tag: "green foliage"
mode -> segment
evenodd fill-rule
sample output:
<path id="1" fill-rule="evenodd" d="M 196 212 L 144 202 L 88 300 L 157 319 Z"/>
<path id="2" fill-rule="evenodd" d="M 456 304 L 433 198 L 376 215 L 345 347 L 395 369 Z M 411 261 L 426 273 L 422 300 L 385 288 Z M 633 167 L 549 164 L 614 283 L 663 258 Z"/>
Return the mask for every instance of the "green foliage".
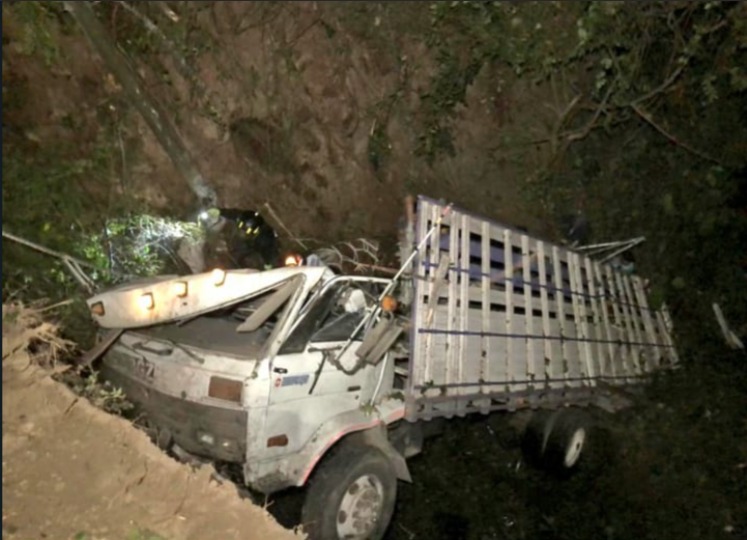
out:
<path id="1" fill-rule="evenodd" d="M 156 275 L 171 270 L 183 270 L 175 253 L 180 242 L 185 239 L 194 241 L 203 238 L 204 232 L 196 223 L 183 222 L 142 214 L 133 214 L 125 217 L 107 219 L 100 233 L 89 235 L 82 240 L 80 248 L 87 260 L 106 270 L 102 277 L 106 282 L 113 283 L 120 282 L 139 277 Z"/>
<path id="2" fill-rule="evenodd" d="M 133 405 L 127 400 L 126 396 L 121 388 L 113 387 L 109 381 L 101 382 L 98 377 L 98 372 L 92 372 L 91 374 L 72 383 L 72 388 L 75 393 L 86 398 L 95 406 L 113 414 L 121 415 L 132 409 Z"/>
<path id="3" fill-rule="evenodd" d="M 440 2 L 433 5 L 429 43 L 437 63 L 429 89 L 422 96 L 420 152 L 429 161 L 454 153 L 452 130 L 454 113 L 480 72 L 497 79 L 528 79 L 537 85 L 546 85 L 554 96 L 568 96 L 568 103 L 543 104 L 562 111 L 548 136 L 550 150 L 546 167 L 533 172 L 527 192 L 532 204 L 542 203 L 556 219 L 582 208 L 591 222 L 595 240 L 606 241 L 644 235 L 648 240 L 635 251 L 639 271 L 653 279 L 653 297 L 670 305 L 683 339 L 694 344 L 715 330 L 709 306 L 712 301 L 720 302 L 732 320 L 743 321 L 747 318 L 747 290 L 742 266 L 747 223 L 735 200 L 737 179 L 747 167 L 745 100 L 747 53 L 747 21 L 744 4 L 720 2 L 657 1 L 637 4 L 622 2 L 561 3 Z"/>
<path id="4" fill-rule="evenodd" d="M 25 152 L 17 147 L 4 147 L 2 197 L 6 210 L 3 214 L 3 229 L 52 249 L 80 257 L 84 255 L 76 244 L 81 237 L 99 226 L 101 217 L 98 212 L 86 211 L 96 203 L 84 186 L 89 177 L 101 175 L 108 170 L 110 157 L 107 149 L 102 146 L 94 148 L 89 156 L 82 158 L 65 156 L 71 148 L 59 148 L 45 152 Z M 44 297 L 57 300 L 67 297 L 76 290 L 60 261 L 33 251 L 26 247 L 4 241 L 3 273 L 4 277 L 3 290 L 4 299 L 10 291 L 25 291 L 33 299 Z"/>
<path id="5" fill-rule="evenodd" d="M 451 131 L 454 112 L 457 106 L 466 104 L 466 93 L 483 69 L 494 70 L 498 66 L 505 67 L 518 76 L 531 76 L 539 80 L 546 77 L 572 51 L 568 32 L 551 32 L 550 21 L 562 17 L 572 17 L 579 8 L 577 3 L 537 2 L 516 3 L 455 1 L 431 3 L 431 27 L 426 40 L 436 59 L 436 71 L 427 90 L 421 94 L 421 134 L 418 140 L 418 151 L 431 165 L 440 155 L 454 155 L 455 150 Z"/>
<path id="6" fill-rule="evenodd" d="M 84 269 L 97 284 L 105 286 L 136 277 L 183 270 L 174 253 L 179 240 L 200 238 L 202 233 L 196 224 L 183 223 L 137 212 L 138 207 L 125 197 L 112 197 L 109 207 L 101 207 L 101 197 L 91 193 L 109 189 L 105 184 L 109 177 L 112 158 L 109 148 L 103 140 L 84 157 L 76 157 L 80 150 L 64 146 L 53 149 L 30 151 L 15 145 L 4 146 L 3 194 L 3 229 L 47 248 L 81 259 L 95 267 Z M 93 329 L 83 297 L 87 294 L 60 259 L 3 239 L 3 300 L 19 299 L 27 302 L 42 299 L 52 302 L 73 298 L 74 302 L 59 312 L 64 322 L 65 335 L 85 347 L 93 343 Z"/>
<path id="7" fill-rule="evenodd" d="M 16 2 L 11 8 L 21 24 L 22 36 L 20 43 L 22 52 L 28 55 L 39 55 L 47 67 L 51 66 L 58 61 L 61 53 L 54 34 L 55 22 L 66 19 L 60 2 L 40 1 L 35 2 Z"/>

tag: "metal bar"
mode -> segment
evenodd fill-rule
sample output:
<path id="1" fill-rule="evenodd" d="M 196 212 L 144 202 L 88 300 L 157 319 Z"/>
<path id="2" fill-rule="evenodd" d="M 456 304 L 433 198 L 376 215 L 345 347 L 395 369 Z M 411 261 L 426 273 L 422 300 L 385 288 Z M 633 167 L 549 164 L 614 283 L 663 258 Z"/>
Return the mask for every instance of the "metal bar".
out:
<path id="1" fill-rule="evenodd" d="M 609 319 L 609 308 L 611 301 L 602 273 L 599 263 L 592 263 L 595 279 L 599 285 L 601 293 L 600 309 L 604 328 L 604 334 L 608 342 L 608 349 L 609 355 L 607 359 L 607 369 L 611 372 L 613 376 L 617 376 L 618 370 L 615 362 L 617 355 L 617 349 L 614 343 L 613 335 L 615 335 Z"/>
<path id="2" fill-rule="evenodd" d="M 594 325 L 594 330 L 595 338 L 599 340 L 604 339 L 605 334 L 608 330 L 607 325 L 607 321 L 603 317 L 602 313 L 604 309 L 603 301 L 599 297 L 597 290 L 597 283 L 596 264 L 589 258 L 585 258 L 586 274 L 591 294 L 595 297 L 591 302 Z M 598 374 L 603 376 L 607 374 L 608 363 L 605 359 L 604 345 L 600 344 L 596 347 L 595 356 Z M 607 346 L 611 357 L 613 353 L 612 346 Z"/>
<path id="3" fill-rule="evenodd" d="M 608 265 L 604 265 L 604 269 L 606 281 L 606 285 L 610 292 L 611 296 L 611 303 L 615 319 L 615 326 L 622 335 L 630 335 L 630 331 L 627 327 L 627 323 L 626 318 L 623 312 L 623 299 L 614 279 L 612 268 Z M 631 361 L 633 357 L 633 352 L 632 345 L 626 341 L 621 341 L 622 345 L 621 350 L 621 370 L 626 374 L 630 375 L 635 371 L 631 369 Z"/>
<path id="4" fill-rule="evenodd" d="M 628 299 L 626 295 L 623 281 L 619 272 L 613 272 L 613 274 L 619 294 L 623 301 L 622 313 L 623 313 L 627 332 L 626 335 L 631 337 L 637 334 L 633 318 L 633 314 L 630 308 Z M 631 350 L 631 355 L 630 359 L 637 373 L 641 373 L 643 370 L 640 364 L 640 356 L 639 354 L 640 348 L 635 346 L 629 339 L 627 342 L 630 346 Z"/>
<path id="5" fill-rule="evenodd" d="M 529 239 L 527 235 L 522 235 L 521 240 L 522 266 L 524 285 L 523 289 L 524 297 L 525 310 L 524 314 L 525 330 L 528 335 L 534 334 L 534 320 L 532 307 L 532 289 L 530 285 L 531 281 L 531 266 L 529 246 Z M 536 371 L 534 352 L 534 340 L 529 339 L 525 341 L 526 374 L 526 378 L 532 382 L 536 377 Z"/>
<path id="6" fill-rule="evenodd" d="M 578 343 L 597 343 L 604 344 L 611 343 L 615 344 L 620 343 L 629 344 L 639 346 L 647 346 L 648 342 L 625 341 L 617 340 L 611 340 L 562 336 L 546 336 L 542 334 L 507 333 L 503 332 L 485 332 L 476 331 L 468 331 L 464 332 L 465 335 L 476 336 L 481 336 L 485 335 L 495 337 L 500 337 L 516 339 L 551 340 Z M 420 328 L 417 333 L 426 334 L 459 335 L 461 332 L 457 330 L 451 331 L 439 329 L 428 329 Z M 665 349 L 674 348 L 674 346 L 666 343 L 660 343 L 655 346 Z"/>
<path id="7" fill-rule="evenodd" d="M 643 242 L 645 240 L 644 236 L 634 240 L 630 242 L 630 245 L 624 246 L 610 254 L 599 261 L 602 263 L 604 263 L 612 259 L 618 255 L 630 249 L 636 245 Z"/>
<path id="8" fill-rule="evenodd" d="M 458 341 L 462 337 L 454 334 L 447 334 L 446 339 L 446 350 L 444 356 L 442 380 L 449 384 L 458 379 L 458 366 L 459 360 Z M 458 331 L 459 322 L 459 318 L 457 302 L 459 300 L 458 289 L 458 275 L 454 274 L 449 276 L 448 285 L 448 297 L 447 301 L 448 309 L 447 329 L 451 331 Z M 451 222 L 449 229 L 449 258 L 455 261 L 457 260 L 459 246 L 458 241 L 458 220 L 456 215 L 452 215 Z"/>
<path id="9" fill-rule="evenodd" d="M 643 309 L 646 305 L 646 298 L 642 280 L 636 276 L 633 279 L 633 288 L 640 308 L 640 313 L 643 320 L 646 333 L 649 340 L 652 344 L 657 342 L 655 331 L 654 324 L 651 318 L 651 314 L 647 309 Z M 648 347 L 645 349 L 653 355 L 654 369 L 659 368 L 661 364 L 661 351 L 655 347 Z"/>
<path id="10" fill-rule="evenodd" d="M 539 279 L 541 287 L 540 293 L 540 297 L 542 316 L 542 330 L 544 336 L 551 336 L 550 319 L 550 313 L 547 289 L 547 270 L 546 265 L 547 259 L 545 253 L 545 245 L 543 241 L 537 241 L 536 247 L 538 262 Z M 545 339 L 544 346 L 544 369 L 545 383 L 552 377 L 550 367 L 554 360 L 551 341 Z"/>
<path id="11" fill-rule="evenodd" d="M 471 278 L 476 279 L 484 277 L 481 269 L 475 269 L 480 265 L 472 264 L 470 269 L 461 268 L 455 265 L 449 267 L 449 272 L 460 273 L 468 273 Z M 572 296 L 579 296 L 586 299 L 593 300 L 595 297 L 587 293 L 575 290 L 568 287 L 563 287 L 562 292 L 567 295 Z M 508 280 L 501 272 L 500 279 L 492 272 L 486 274 L 490 279 L 491 284 L 506 285 Z M 513 280 L 515 285 L 524 285 L 524 281 L 523 277 L 519 275 L 514 275 Z M 542 286 L 538 281 L 530 281 L 529 283 L 533 289 L 539 290 Z M 545 286 L 549 292 L 555 292 L 555 286 L 549 284 Z M 438 265 L 427 263 L 423 263 L 429 268 L 434 268 Z M 514 265 L 514 270 L 520 269 L 523 264 Z M 655 313 L 655 309 L 646 306 L 645 308 Z M 618 305 L 628 305 L 624 302 L 619 300 Z M 602 298 L 604 294 L 598 294 L 596 298 Z M 536 255 L 532 255 L 532 259 L 536 258 Z"/>
<path id="12" fill-rule="evenodd" d="M 489 277 L 490 269 L 490 226 L 488 222 L 483 222 L 481 226 L 481 266 L 483 274 L 481 281 L 481 304 L 482 318 L 481 325 L 483 332 L 489 332 L 491 328 L 490 289 L 491 286 Z M 489 380 L 492 375 L 491 364 L 498 364 L 497 359 L 493 359 L 491 347 L 491 337 L 482 335 L 481 360 L 481 380 Z M 486 390 L 491 393 L 495 388 L 487 386 Z"/>
<path id="13" fill-rule="evenodd" d="M 645 342 L 641 329 L 643 325 L 642 315 L 637 303 L 632 293 L 629 276 L 618 276 L 622 283 L 626 300 L 630 305 L 629 309 L 631 313 L 631 317 L 635 336 L 637 341 L 641 343 Z M 649 371 L 650 367 L 648 361 L 647 348 L 643 347 L 638 347 L 638 355 L 639 363 L 643 362 L 645 371 Z"/>
<path id="14" fill-rule="evenodd" d="M 423 375 L 425 381 L 433 380 L 434 376 L 432 363 L 440 356 L 434 351 L 433 340 L 428 339 L 424 357 L 425 371 Z M 433 234 L 428 240 L 430 244 L 429 257 L 429 262 L 433 262 L 438 265 L 441 261 L 440 246 L 439 238 L 441 233 L 440 230 L 441 226 L 439 222 L 437 233 Z M 430 210 L 431 228 L 437 223 L 438 209 L 435 205 L 429 205 L 425 207 Z M 436 287 L 435 279 L 431 284 L 430 294 L 432 295 Z M 433 274 L 431 270 L 428 275 L 433 280 Z"/>
<path id="15" fill-rule="evenodd" d="M 459 327 L 461 331 L 467 331 L 469 324 L 469 302 L 467 301 L 470 282 L 470 277 L 462 274 L 459 286 Z M 462 215 L 460 221 L 460 227 L 461 241 L 459 261 L 460 265 L 469 264 L 470 258 L 470 234 L 469 217 L 466 215 Z M 458 376 L 459 380 L 463 380 L 466 376 L 467 370 L 464 362 L 476 362 L 475 358 L 467 354 L 468 348 L 468 342 L 470 343 L 475 339 L 466 337 L 463 333 L 459 338 L 458 359 Z"/>
<path id="16" fill-rule="evenodd" d="M 576 247 L 575 250 L 580 251 L 592 250 L 602 248 L 615 248 L 620 246 L 627 245 L 633 243 L 639 243 L 645 240 L 645 237 L 638 237 L 633 239 L 621 241 L 615 241 L 603 243 L 594 244 L 583 246 Z"/>
<path id="17" fill-rule="evenodd" d="M 597 374 L 594 368 L 594 363 L 592 346 L 593 344 L 589 339 L 591 335 L 588 319 L 589 319 L 589 314 L 587 310 L 587 296 L 579 300 L 579 311 L 581 318 L 581 327 L 583 336 L 586 340 L 583 343 L 584 357 L 586 368 L 586 375 L 593 378 Z M 582 268 L 582 259 L 580 255 L 576 253 L 572 253 L 573 264 L 578 286 L 584 291 L 588 291 L 588 280 L 584 283 Z"/>
<path id="18" fill-rule="evenodd" d="M 506 310 L 505 314 L 506 320 L 506 330 L 507 334 L 512 334 L 514 330 L 513 319 L 514 321 L 513 298 L 513 264 L 506 263 L 505 268 L 505 274 L 507 279 L 505 292 L 506 296 Z M 513 340 L 506 340 L 506 355 L 507 391 L 514 390 L 512 382 L 516 375 L 514 349 Z M 504 261 L 512 260 L 513 256 L 512 241 L 512 233 L 507 228 L 504 232 Z"/>
<path id="19" fill-rule="evenodd" d="M 568 344 L 565 339 L 567 335 L 565 315 L 565 300 L 563 290 L 562 265 L 560 258 L 560 249 L 554 245 L 552 249 L 553 261 L 554 279 L 557 317 L 561 342 L 561 349 L 562 361 L 558 363 L 566 381 L 564 386 L 568 386 L 568 378 L 570 377 L 569 368 L 570 366 Z"/>
<path id="20" fill-rule="evenodd" d="M 494 398 L 498 396 L 508 397 L 518 395 L 529 395 L 536 392 L 538 394 L 555 391 L 555 388 L 539 389 L 528 388 L 521 392 L 501 393 L 492 394 L 488 397 Z M 575 382 L 583 382 L 592 380 L 611 381 L 619 381 L 630 377 L 621 375 L 616 377 L 589 377 L 579 376 L 572 379 Z M 465 388 L 475 387 L 480 385 L 479 381 L 470 381 L 444 386 L 447 388 L 454 388 L 458 387 Z M 431 398 L 422 398 L 433 402 L 442 401 L 448 401 L 455 398 L 448 395 L 441 395 Z M 574 387 L 576 388 L 559 389 L 559 390 L 571 392 L 577 391 L 588 390 L 593 391 L 594 389 L 589 386 L 585 388 Z M 651 376 L 644 373 L 639 375 L 633 376 L 634 379 L 643 379 Z M 520 379 L 516 382 L 527 384 L 531 382 L 530 380 Z M 420 387 L 416 387 L 416 390 L 422 390 L 428 388 L 425 386 Z M 554 379 L 553 382 L 565 381 L 565 379 Z M 491 383 L 500 381 L 488 381 Z M 474 393 L 470 396 L 475 397 Z"/>
<path id="21" fill-rule="evenodd" d="M 425 264 L 426 251 L 421 250 L 414 262 L 417 262 L 412 271 L 413 278 L 412 317 L 411 341 L 412 345 L 411 356 L 408 368 L 408 387 L 412 388 L 415 383 L 423 381 L 423 371 L 425 367 L 423 362 L 418 362 L 414 359 L 427 357 L 426 345 L 428 337 L 422 340 L 415 330 L 422 325 L 424 299 L 427 287 L 425 276 L 428 268 Z M 428 214 L 425 209 L 426 203 L 419 200 L 418 212 L 416 216 L 417 222 L 415 233 L 417 245 L 421 243 L 421 238 L 428 229 Z M 408 405 L 408 418 L 411 411 Z"/>
<path id="22" fill-rule="evenodd" d="M 571 376 L 576 377 L 578 373 L 583 377 L 589 376 L 585 364 L 586 364 L 581 344 L 578 340 L 579 334 L 583 333 L 582 316 L 580 304 L 581 300 L 578 295 L 574 295 L 571 299 L 572 308 L 574 317 L 574 327 L 575 335 L 577 339 L 573 340 L 574 346 L 571 366 L 575 368 L 571 370 Z M 568 251 L 566 254 L 569 272 L 569 276 L 571 289 L 577 290 L 581 287 L 579 275 L 577 277 L 577 266 L 574 262 L 574 253 Z M 582 340 L 586 338 L 582 335 Z"/>

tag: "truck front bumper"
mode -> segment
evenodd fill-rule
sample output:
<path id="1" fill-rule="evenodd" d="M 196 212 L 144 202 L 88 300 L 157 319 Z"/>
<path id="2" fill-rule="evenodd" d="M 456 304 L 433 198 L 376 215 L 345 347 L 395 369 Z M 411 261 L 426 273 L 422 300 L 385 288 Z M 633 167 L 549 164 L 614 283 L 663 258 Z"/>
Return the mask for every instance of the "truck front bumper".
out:
<path id="1" fill-rule="evenodd" d="M 243 410 L 219 407 L 178 398 L 163 393 L 110 365 L 105 361 L 102 366 L 101 374 L 103 379 L 124 391 L 129 401 L 133 403 L 138 411 L 145 413 L 148 420 L 160 430 L 171 436 L 174 442 L 189 453 L 215 460 L 240 463 L 245 460 L 247 433 L 247 412 Z"/>

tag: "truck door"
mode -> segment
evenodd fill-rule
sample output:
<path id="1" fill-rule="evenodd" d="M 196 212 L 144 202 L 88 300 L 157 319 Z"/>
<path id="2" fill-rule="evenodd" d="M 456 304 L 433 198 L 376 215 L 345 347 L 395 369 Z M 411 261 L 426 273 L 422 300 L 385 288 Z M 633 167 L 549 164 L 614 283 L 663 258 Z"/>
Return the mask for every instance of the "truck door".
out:
<path id="1" fill-rule="evenodd" d="M 367 365 L 356 367 L 357 359 L 355 353 L 363 337 L 363 331 L 358 332 L 352 344 L 342 353 L 343 347 L 365 315 L 367 306 L 375 302 L 377 289 L 381 285 L 342 278 L 329 283 L 304 312 L 271 364 L 271 384 L 266 426 L 267 439 L 282 444 L 272 454 L 279 455 L 299 450 L 325 420 L 340 413 L 358 408 L 362 401 L 369 398 L 379 367 Z"/>

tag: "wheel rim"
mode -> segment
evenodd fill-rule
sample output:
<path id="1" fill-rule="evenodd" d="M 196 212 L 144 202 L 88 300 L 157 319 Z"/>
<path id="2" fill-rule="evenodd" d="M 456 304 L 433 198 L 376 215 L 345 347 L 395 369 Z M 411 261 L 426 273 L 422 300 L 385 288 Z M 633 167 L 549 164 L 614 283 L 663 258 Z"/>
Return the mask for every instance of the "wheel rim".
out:
<path id="1" fill-rule="evenodd" d="M 375 475 L 364 475 L 352 482 L 343 496 L 337 515 L 337 531 L 339 539 L 365 539 L 369 537 L 380 519 L 384 500 L 384 488 L 380 480 Z"/>
<path id="2" fill-rule="evenodd" d="M 567 469 L 573 467 L 579 459 L 583 449 L 586 437 L 586 432 L 584 428 L 579 428 L 574 431 L 566 450 L 564 458 L 564 465 Z"/>

